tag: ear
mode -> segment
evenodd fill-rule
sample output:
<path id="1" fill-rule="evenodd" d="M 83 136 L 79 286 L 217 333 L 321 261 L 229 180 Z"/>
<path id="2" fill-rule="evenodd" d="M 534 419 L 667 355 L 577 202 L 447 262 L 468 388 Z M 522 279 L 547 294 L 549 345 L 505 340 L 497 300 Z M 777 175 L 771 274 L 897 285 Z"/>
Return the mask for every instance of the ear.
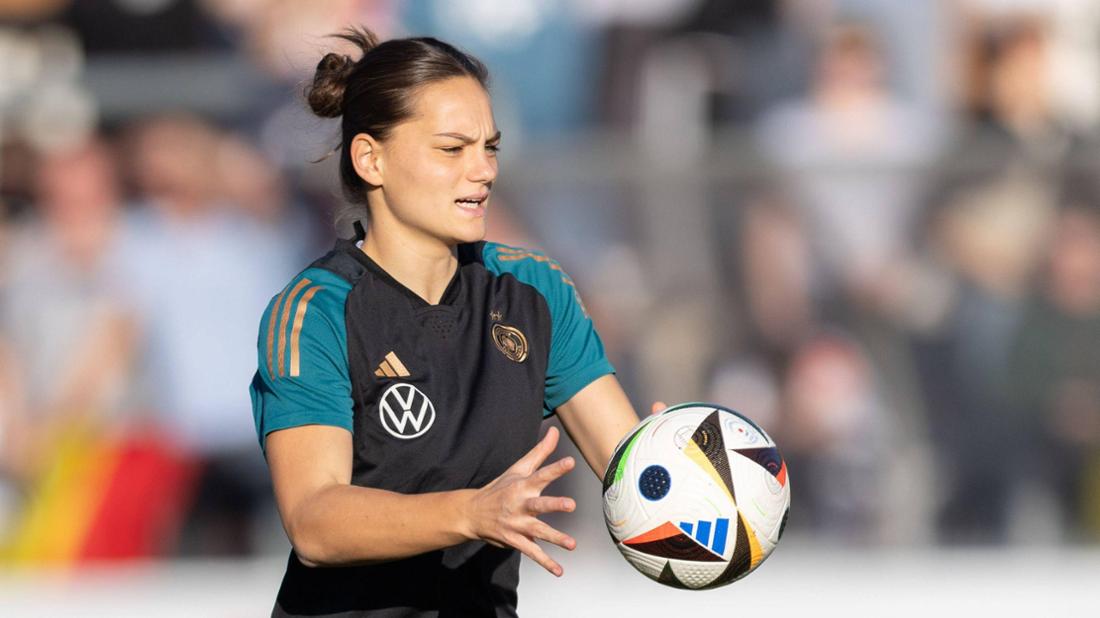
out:
<path id="1" fill-rule="evenodd" d="M 382 150 L 381 144 L 371 136 L 365 133 L 360 133 L 353 138 L 350 148 L 351 160 L 358 175 L 371 186 L 383 186 L 383 167 L 381 159 Z"/>

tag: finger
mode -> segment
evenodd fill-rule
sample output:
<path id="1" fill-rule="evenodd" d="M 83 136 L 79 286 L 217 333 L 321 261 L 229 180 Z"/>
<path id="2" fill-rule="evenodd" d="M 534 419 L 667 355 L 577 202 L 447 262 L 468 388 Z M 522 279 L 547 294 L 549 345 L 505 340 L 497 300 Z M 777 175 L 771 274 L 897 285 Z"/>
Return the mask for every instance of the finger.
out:
<path id="1" fill-rule="evenodd" d="M 529 536 L 554 544 L 567 550 L 572 551 L 576 546 L 576 542 L 572 537 L 567 534 L 562 532 L 539 520 L 536 520 L 529 530 Z"/>
<path id="2" fill-rule="evenodd" d="M 657 401 L 652 404 L 651 411 L 651 415 L 655 415 L 658 414 L 668 407 L 665 403 L 661 401 Z"/>
<path id="3" fill-rule="evenodd" d="M 564 497 L 538 496 L 527 500 L 525 504 L 528 513 L 535 515 L 539 515 L 552 512 L 571 512 L 575 510 L 576 506 L 575 502 L 572 498 Z"/>
<path id="4" fill-rule="evenodd" d="M 572 470 L 575 466 L 575 461 L 573 457 L 567 456 L 553 463 L 543 467 L 532 475 L 533 480 L 540 491 L 552 482 Z"/>
<path id="5" fill-rule="evenodd" d="M 559 436 L 558 431 L 555 427 L 550 427 L 544 437 L 526 454 L 513 465 L 529 472 L 537 469 L 556 448 Z"/>
<path id="6" fill-rule="evenodd" d="M 557 562 L 552 559 L 534 542 L 520 535 L 514 535 L 515 538 L 509 539 L 509 543 L 518 550 L 533 560 L 552 574 L 559 577 L 563 574 L 563 569 Z"/>

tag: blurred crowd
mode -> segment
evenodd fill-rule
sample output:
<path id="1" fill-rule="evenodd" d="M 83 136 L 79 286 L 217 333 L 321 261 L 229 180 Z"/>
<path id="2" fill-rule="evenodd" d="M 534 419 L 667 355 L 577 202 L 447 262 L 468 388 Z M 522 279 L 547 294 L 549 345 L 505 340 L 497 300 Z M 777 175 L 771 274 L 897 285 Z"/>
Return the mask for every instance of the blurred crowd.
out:
<path id="1" fill-rule="evenodd" d="M 166 555 L 248 555 L 285 545 L 252 422 L 247 386 L 254 370 L 257 321 L 270 297 L 353 223 L 358 213 L 341 202 L 334 166 L 335 125 L 309 116 L 299 93 L 321 52 L 340 45 L 324 35 L 361 22 L 385 37 L 427 33 L 461 45 L 488 63 L 504 148 L 489 239 L 545 248 L 575 277 L 624 385 L 641 411 L 652 401 L 713 400 L 748 414 L 773 433 L 789 463 L 794 490 L 790 530 L 806 541 L 873 545 L 1079 543 L 1100 540 L 1100 150 L 1100 7 L 1088 2 L 845 0 L 445 1 L 289 0 L 20 0 L 0 3 L 0 564 Z"/>

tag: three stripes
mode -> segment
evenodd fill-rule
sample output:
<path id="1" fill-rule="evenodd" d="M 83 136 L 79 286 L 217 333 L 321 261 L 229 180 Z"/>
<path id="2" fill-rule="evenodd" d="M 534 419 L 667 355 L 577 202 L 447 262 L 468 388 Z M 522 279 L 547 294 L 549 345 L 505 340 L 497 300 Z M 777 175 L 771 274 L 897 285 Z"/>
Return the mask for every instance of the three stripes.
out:
<path id="1" fill-rule="evenodd" d="M 288 372 L 286 360 L 288 347 L 287 342 L 287 326 L 294 306 L 292 327 L 289 338 L 289 377 L 296 377 L 300 375 L 300 353 L 299 344 L 301 331 L 310 301 L 323 286 L 315 285 L 301 292 L 312 283 L 310 279 L 304 277 L 293 287 L 284 291 L 277 297 L 269 318 L 267 337 L 267 365 L 268 373 L 272 378 L 276 377 L 275 361 L 277 360 L 277 377 L 285 377 Z M 278 337 L 277 358 L 275 353 L 276 329 L 277 322 Z"/>
<path id="2" fill-rule="evenodd" d="M 585 316 L 588 317 L 588 312 L 576 288 L 575 284 L 558 263 L 547 256 L 540 254 L 516 248 L 504 246 L 497 246 L 497 259 L 502 262 L 514 261 L 530 259 L 540 263 L 547 263 L 550 269 L 559 272 L 561 277 L 561 281 L 573 288 L 575 298 Z"/>
<path id="3" fill-rule="evenodd" d="M 728 537 L 728 530 L 729 520 L 726 518 L 718 518 L 714 523 L 714 532 L 713 541 L 711 538 L 711 521 L 703 520 L 699 520 L 693 524 L 690 522 L 680 522 L 678 527 L 688 535 L 693 535 L 695 539 L 701 544 L 708 547 L 719 555 L 723 555 Z"/>
<path id="4" fill-rule="evenodd" d="M 394 352 L 390 351 L 373 374 L 378 377 L 409 377 L 410 373 Z"/>
<path id="5" fill-rule="evenodd" d="M 497 247 L 498 252 L 497 259 L 503 262 L 530 259 L 540 263 L 547 263 L 550 269 L 560 272 L 562 282 L 563 282 L 575 288 L 575 284 L 558 263 L 547 256 L 520 249 L 502 246 Z"/>

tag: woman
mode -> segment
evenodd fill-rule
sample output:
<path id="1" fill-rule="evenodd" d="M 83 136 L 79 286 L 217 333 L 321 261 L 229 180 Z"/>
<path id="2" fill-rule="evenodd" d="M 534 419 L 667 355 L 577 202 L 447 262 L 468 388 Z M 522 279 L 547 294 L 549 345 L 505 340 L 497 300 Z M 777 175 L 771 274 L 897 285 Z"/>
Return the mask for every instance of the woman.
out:
<path id="1" fill-rule="evenodd" d="M 541 421 L 555 412 L 593 470 L 601 475 L 616 443 L 638 420 L 604 355 L 602 345 L 567 274 L 545 255 L 483 241 L 501 137 L 493 119 L 485 68 L 476 59 L 432 38 L 393 40 L 380 44 L 368 30 L 339 35 L 363 50 L 360 60 L 330 53 L 322 59 L 306 95 L 318 116 L 342 118 L 341 179 L 349 200 L 364 207 L 368 225 L 294 278 L 271 302 L 260 323 L 258 371 L 251 387 L 256 424 L 272 475 L 279 511 L 293 548 L 273 615 L 404 616 L 408 615 L 515 616 L 519 551 L 559 577 L 563 570 L 537 543 L 546 541 L 572 551 L 576 541 L 538 519 L 543 513 L 574 510 L 573 499 L 540 495 L 543 489 L 575 466 L 570 457 L 542 466 L 559 439 L 555 428 L 538 440 Z"/>

